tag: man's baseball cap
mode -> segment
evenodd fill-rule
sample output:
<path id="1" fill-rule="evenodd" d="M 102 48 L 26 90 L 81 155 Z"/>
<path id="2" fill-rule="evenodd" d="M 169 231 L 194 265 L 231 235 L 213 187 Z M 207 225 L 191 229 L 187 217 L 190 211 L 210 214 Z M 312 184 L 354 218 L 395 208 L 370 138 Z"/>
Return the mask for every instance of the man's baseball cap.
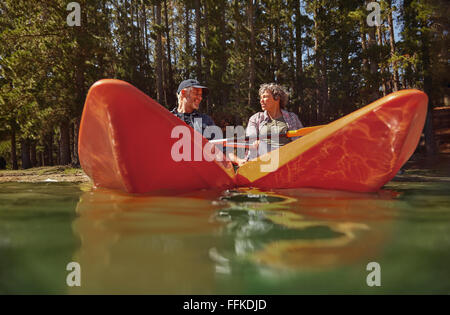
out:
<path id="1" fill-rule="evenodd" d="M 179 94 L 181 90 L 191 87 L 206 89 L 208 89 L 207 87 L 200 85 L 200 82 L 194 79 L 189 79 L 182 81 L 178 87 L 177 92 L 177 94 Z"/>

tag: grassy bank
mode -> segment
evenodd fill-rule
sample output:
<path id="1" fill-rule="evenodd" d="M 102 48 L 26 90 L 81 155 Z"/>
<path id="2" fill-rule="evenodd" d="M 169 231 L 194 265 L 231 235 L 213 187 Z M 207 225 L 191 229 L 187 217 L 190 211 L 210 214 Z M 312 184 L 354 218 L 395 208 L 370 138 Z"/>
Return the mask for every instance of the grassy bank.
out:
<path id="1" fill-rule="evenodd" d="M 69 166 L 46 166 L 44 167 L 39 167 L 22 170 L 0 170 L 0 182 L 56 182 L 89 182 L 90 180 L 88 176 L 84 172 L 81 168 L 73 168 Z"/>

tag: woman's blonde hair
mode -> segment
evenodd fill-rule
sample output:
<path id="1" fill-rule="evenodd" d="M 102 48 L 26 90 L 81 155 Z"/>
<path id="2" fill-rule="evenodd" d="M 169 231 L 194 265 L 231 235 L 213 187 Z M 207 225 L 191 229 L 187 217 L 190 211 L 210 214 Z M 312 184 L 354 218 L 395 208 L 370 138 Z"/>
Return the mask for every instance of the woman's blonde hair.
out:
<path id="1" fill-rule="evenodd" d="M 266 84 L 263 84 L 260 86 L 259 93 L 260 98 L 265 91 L 269 91 L 272 95 L 273 98 L 280 101 L 280 108 L 284 109 L 287 103 L 289 98 L 289 94 L 285 88 L 275 83 L 270 83 Z"/>

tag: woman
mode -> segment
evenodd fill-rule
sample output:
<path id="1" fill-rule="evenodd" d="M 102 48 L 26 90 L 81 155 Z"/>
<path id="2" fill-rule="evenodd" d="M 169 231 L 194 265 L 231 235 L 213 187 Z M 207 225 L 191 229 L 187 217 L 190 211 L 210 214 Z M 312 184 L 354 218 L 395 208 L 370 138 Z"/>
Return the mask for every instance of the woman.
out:
<path id="1" fill-rule="evenodd" d="M 267 139 L 268 135 L 281 134 L 285 133 L 290 130 L 296 130 L 304 127 L 295 113 L 286 111 L 285 108 L 288 101 L 289 93 L 281 86 L 274 83 L 262 84 L 259 90 L 260 103 L 263 111 L 257 113 L 250 117 L 246 130 L 247 136 L 259 139 L 261 138 L 267 140 L 258 140 L 253 143 L 253 149 L 250 150 L 244 159 L 230 157 L 236 162 L 241 165 L 247 161 L 265 153 L 278 148 L 298 138 L 276 137 L 273 139 Z"/>

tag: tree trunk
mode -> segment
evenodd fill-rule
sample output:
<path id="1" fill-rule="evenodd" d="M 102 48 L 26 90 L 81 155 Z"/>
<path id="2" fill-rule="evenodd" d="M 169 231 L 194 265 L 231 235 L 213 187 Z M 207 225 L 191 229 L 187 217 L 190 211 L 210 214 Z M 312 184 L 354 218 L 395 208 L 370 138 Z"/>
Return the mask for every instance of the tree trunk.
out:
<path id="1" fill-rule="evenodd" d="M 156 52 L 156 74 L 157 96 L 157 100 L 159 104 L 163 104 L 164 97 L 163 84 L 163 74 L 162 61 L 163 63 L 162 56 L 162 42 L 161 29 L 160 29 L 162 21 L 161 16 L 161 2 L 157 0 L 156 9 L 156 25 L 157 29 Z"/>
<path id="2" fill-rule="evenodd" d="M 80 163 L 78 151 L 78 143 L 79 129 L 80 125 L 81 117 L 77 117 L 74 122 L 73 125 L 73 140 L 72 159 L 72 166 L 75 167 L 80 167 Z"/>
<path id="3" fill-rule="evenodd" d="M 175 69 L 179 69 L 178 68 L 179 53 L 178 55 L 176 48 L 174 51 L 173 57 L 174 61 L 174 65 Z M 172 38 L 175 38 L 175 25 L 174 20 L 173 18 L 171 24 L 172 34 Z"/>
<path id="4" fill-rule="evenodd" d="M 390 75 L 390 70 L 389 65 L 386 64 L 385 71 L 386 79 L 387 93 L 389 93 L 393 92 L 393 77 L 394 76 Z M 383 45 L 387 45 L 388 40 L 387 39 L 388 34 L 387 36 L 386 29 L 383 33 L 382 31 L 382 42 L 385 44 Z M 384 58 L 386 58 L 385 56 Z"/>
<path id="5" fill-rule="evenodd" d="M 369 103 L 379 98 L 379 89 L 378 66 L 378 57 L 376 53 L 376 44 L 375 31 L 374 27 L 370 27 L 368 31 L 368 48 L 369 54 L 370 78 L 369 83 L 370 81 L 370 90 Z"/>
<path id="6" fill-rule="evenodd" d="M 188 4 L 186 2 L 185 7 L 185 21 L 184 25 L 185 41 L 185 45 L 184 64 L 184 68 L 186 72 L 185 74 L 185 78 L 190 77 L 190 73 L 189 69 L 190 69 L 189 63 L 190 49 L 191 51 L 190 44 L 190 21 Z"/>
<path id="7" fill-rule="evenodd" d="M 38 151 L 40 152 L 37 152 L 37 166 L 43 166 L 44 164 L 43 152 L 42 151 Z"/>
<path id="8" fill-rule="evenodd" d="M 248 3 L 248 23 L 250 31 L 249 64 L 249 79 L 248 104 L 250 108 L 256 108 L 257 104 L 256 105 L 255 88 L 255 81 L 256 77 L 255 72 L 255 59 L 254 61 L 255 55 L 255 33 L 254 10 L 254 0 L 250 0 Z"/>
<path id="9" fill-rule="evenodd" d="M 295 80 L 296 84 L 295 84 L 297 92 L 297 97 L 299 102 L 299 106 L 302 106 L 303 100 L 303 87 L 302 83 L 303 77 L 302 52 L 301 23 L 300 0 L 294 2 L 295 6 L 295 14 L 296 18 L 295 20 L 296 36 L 295 40 L 296 54 L 296 71 Z M 297 108 L 297 113 L 299 110 Z"/>
<path id="10" fill-rule="evenodd" d="M 30 154 L 30 143 L 29 139 L 22 139 L 21 142 L 21 153 L 22 169 L 28 169 L 32 167 L 31 165 Z"/>
<path id="11" fill-rule="evenodd" d="M 47 166 L 53 166 L 54 163 L 53 158 L 53 133 L 50 133 L 44 136 L 44 165 Z"/>
<path id="12" fill-rule="evenodd" d="M 168 69 L 167 82 L 168 95 L 167 100 L 167 105 L 171 104 L 170 105 L 169 108 L 175 105 L 176 101 L 174 98 L 174 96 L 173 92 L 175 88 L 173 78 L 171 47 L 170 32 L 168 15 L 167 0 L 164 0 L 165 23 L 166 38 L 167 48 L 167 65 Z"/>
<path id="13" fill-rule="evenodd" d="M 388 0 L 389 11 L 388 14 L 388 23 L 390 38 L 390 52 L 391 58 L 395 58 L 395 41 L 394 30 L 392 14 L 392 0 Z M 397 67 L 396 62 L 392 61 L 391 63 L 393 70 L 393 91 L 398 91 L 400 86 L 398 70 Z"/>
<path id="14" fill-rule="evenodd" d="M 379 63 L 382 63 L 383 61 L 382 51 L 383 43 L 381 27 L 381 25 L 376 27 L 377 31 L 377 35 L 379 50 Z M 380 71 L 382 79 L 382 91 L 384 97 L 387 93 L 387 87 L 385 75 L 385 70 L 383 65 L 380 65 Z"/>
<path id="15" fill-rule="evenodd" d="M 297 70 L 295 54 L 295 48 L 296 42 L 294 34 L 294 29 L 290 27 L 289 32 L 289 47 L 288 51 L 289 55 L 289 64 L 293 66 L 288 68 L 288 81 L 290 85 L 294 92 L 292 96 L 291 98 L 290 96 L 291 101 L 290 104 L 295 106 L 291 108 L 296 112 L 294 113 L 298 114 L 297 98 L 298 92 L 296 81 L 296 72 Z"/>
<path id="16" fill-rule="evenodd" d="M 316 109 L 315 114 L 316 122 L 320 122 L 320 110 L 321 108 L 320 89 L 319 79 L 320 75 L 320 69 L 319 48 L 318 27 L 319 27 L 318 18 L 319 20 L 318 14 L 318 10 L 317 5 L 314 9 L 314 29 L 315 33 L 314 38 L 314 51 L 315 55 L 314 64 L 314 69 L 316 80 L 316 87 L 315 91 L 316 101 Z"/>
<path id="17" fill-rule="evenodd" d="M 328 98 L 327 66 L 326 56 L 321 46 L 322 39 L 320 35 L 321 24 L 320 22 L 322 18 L 322 9 L 317 4 L 314 10 L 314 18 L 315 40 L 314 44 L 315 54 L 315 66 L 317 85 L 316 93 L 318 102 L 316 111 L 317 115 L 317 122 L 321 122 L 325 121 L 326 117 Z"/>
<path id="18" fill-rule="evenodd" d="M 212 78 L 211 69 L 211 55 L 210 57 L 211 49 L 210 34 L 210 30 L 207 26 L 204 31 L 205 41 L 204 51 L 205 57 L 205 65 L 204 80 L 205 84 L 212 81 L 211 76 Z M 207 98 L 203 97 L 205 104 L 205 112 L 209 114 L 210 112 L 210 105 L 212 102 L 212 94 L 222 94 L 222 91 L 211 91 L 207 94 Z M 209 25 L 209 21 L 208 18 L 212 12 L 209 11 L 210 9 L 206 0 L 203 5 L 204 7 L 205 25 Z"/>
<path id="19" fill-rule="evenodd" d="M 224 15 L 220 15 L 220 39 L 221 47 L 225 48 L 226 46 L 226 27 L 227 23 L 225 19 L 225 15 L 223 14 Z M 228 52 L 224 51 L 221 55 L 221 68 L 222 72 L 221 77 L 221 82 L 225 81 L 224 80 L 225 75 L 227 71 Z M 224 88 L 220 90 L 222 105 L 224 105 L 228 103 L 227 101 L 229 96 L 230 89 L 226 88 Z M 226 7 L 224 3 L 221 4 L 221 8 L 224 12 L 226 9 Z"/>
<path id="20" fill-rule="evenodd" d="M 424 73 L 424 91 L 428 96 L 429 100 L 428 107 L 426 122 L 424 130 L 425 142 L 426 149 L 427 155 L 435 155 L 437 152 L 437 147 L 436 142 L 434 136 L 434 132 L 432 114 L 434 105 L 433 101 L 432 86 L 432 81 L 430 55 L 430 35 L 425 31 L 422 35 L 422 53 Z"/>
<path id="21" fill-rule="evenodd" d="M 76 96 L 75 100 L 76 108 L 75 115 L 81 116 L 83 109 L 85 99 L 87 90 L 85 77 L 86 63 L 86 49 L 84 45 L 80 45 L 80 46 L 76 51 L 76 56 L 77 62 L 75 66 L 74 73 L 75 78 L 76 90 Z M 85 23 L 81 23 L 80 31 L 76 31 L 76 40 L 78 43 L 83 42 L 87 35 Z M 87 19 L 86 13 L 87 14 L 86 10 L 82 10 L 83 14 L 83 20 L 86 21 Z M 50 154 L 50 162 L 52 166 L 54 160 Z M 51 134 L 51 139 L 53 139 L 53 134 Z"/>
<path id="22" fill-rule="evenodd" d="M 34 167 L 38 166 L 36 150 L 36 143 L 35 141 L 31 141 L 30 144 L 30 154 L 31 166 Z"/>
<path id="23" fill-rule="evenodd" d="M 15 126 L 11 126 L 11 157 L 12 169 L 14 170 L 18 170 L 17 152 L 16 143 L 16 134 L 15 136 L 16 131 L 14 127 Z"/>
<path id="24" fill-rule="evenodd" d="M 322 122 L 324 122 L 329 119 L 328 118 L 329 103 L 328 86 L 327 65 L 327 61 L 326 56 L 322 53 L 321 60 L 321 93 L 320 91 L 321 95 L 322 106 L 321 110 Z"/>
<path id="25" fill-rule="evenodd" d="M 68 121 L 63 121 L 60 125 L 60 138 L 59 145 L 60 159 L 59 163 L 62 165 L 67 165 L 71 164 L 70 140 L 69 124 Z"/>
<path id="26" fill-rule="evenodd" d="M 129 23 L 129 29 L 130 35 L 129 42 L 130 40 L 132 46 L 136 46 L 136 32 L 134 26 L 134 25 L 133 2 L 131 0 L 129 4 L 128 5 L 128 1 L 125 1 L 125 12 L 130 12 Z M 131 49 L 130 52 L 131 59 L 132 63 L 130 63 L 131 75 L 131 82 L 135 85 L 141 85 L 139 84 L 142 83 L 137 81 L 136 69 L 135 65 L 137 61 L 136 53 L 136 49 Z M 128 17 L 128 14 L 125 15 Z"/>
<path id="27" fill-rule="evenodd" d="M 74 141 L 75 136 L 74 131 L 74 125 L 75 124 L 71 123 L 69 125 L 69 136 L 70 142 L 71 160 L 73 164 L 74 153 L 75 152 L 73 152 L 75 148 Z"/>
<path id="28" fill-rule="evenodd" d="M 241 22 L 240 24 L 240 10 L 239 5 L 240 1 L 238 0 L 234 0 L 233 2 L 233 6 L 234 16 L 235 20 L 233 21 L 235 26 L 234 35 L 236 38 L 240 38 L 241 29 L 243 26 Z M 241 88 L 241 84 L 243 80 L 239 77 L 235 79 L 234 86 L 234 90 L 239 91 Z M 241 50 L 241 41 L 236 41 L 233 46 L 234 50 L 234 54 L 239 54 Z M 237 105 L 241 103 L 241 94 L 239 93 L 235 93 L 234 96 L 234 101 Z M 237 125 L 236 121 L 239 119 L 235 116 L 235 125 Z"/>
<path id="29" fill-rule="evenodd" d="M 195 27 L 196 49 L 196 73 L 197 79 L 201 81 L 203 80 L 202 71 L 202 59 L 201 38 L 201 17 L 200 4 L 200 0 L 196 0 L 194 1 L 195 9 Z"/>
<path id="30" fill-rule="evenodd" d="M 61 165 L 60 161 L 61 159 L 60 160 L 61 154 L 61 147 L 59 143 L 59 142 L 58 140 L 58 145 L 56 147 L 56 160 L 54 160 L 54 165 Z"/>
<path id="31" fill-rule="evenodd" d="M 361 22 L 360 33 L 361 38 L 362 52 L 363 56 L 362 61 L 364 72 L 368 73 L 370 72 L 368 60 L 367 55 L 367 45 L 366 34 L 364 30 L 363 23 L 365 22 Z"/>
<path id="32" fill-rule="evenodd" d="M 407 74 L 406 69 L 403 71 L 402 82 L 402 87 L 405 89 L 409 88 L 408 83 L 406 77 Z"/>
<path id="33" fill-rule="evenodd" d="M 282 56 L 281 48 L 280 31 L 281 24 L 280 17 L 280 9 L 277 4 L 279 3 L 275 1 L 275 23 L 274 27 L 275 31 L 275 55 L 276 53 L 275 61 L 275 65 L 276 81 L 274 82 L 280 83 L 284 81 L 283 74 L 281 70 Z"/>
<path id="34" fill-rule="evenodd" d="M 145 65 L 148 66 L 149 60 L 149 50 L 148 41 L 149 43 L 148 37 L 147 14 L 146 10 L 147 10 L 146 6 L 144 2 L 142 2 L 141 5 L 142 5 L 143 23 L 143 46 L 145 50 Z"/>
<path id="35" fill-rule="evenodd" d="M 269 43 L 268 47 L 269 53 L 268 52 L 269 58 L 268 63 L 270 68 L 271 78 L 272 76 L 272 81 L 275 81 L 276 77 L 276 73 L 275 75 L 276 70 L 273 65 L 274 65 L 275 61 L 274 63 L 275 58 L 274 55 L 275 54 L 273 46 L 273 28 L 271 23 L 269 23 L 268 28 L 269 38 L 268 43 Z"/>

